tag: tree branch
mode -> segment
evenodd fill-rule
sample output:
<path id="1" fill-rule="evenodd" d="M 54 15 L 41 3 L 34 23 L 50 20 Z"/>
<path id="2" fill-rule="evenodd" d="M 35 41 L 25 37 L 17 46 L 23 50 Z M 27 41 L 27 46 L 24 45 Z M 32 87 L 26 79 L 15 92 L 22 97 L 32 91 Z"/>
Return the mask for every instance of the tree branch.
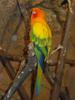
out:
<path id="1" fill-rule="evenodd" d="M 13 81 L 16 75 L 15 71 L 14 71 L 13 67 L 10 62 L 6 59 L 2 57 L 0 57 L 0 60 L 2 64 L 5 68 L 9 76 Z M 22 100 L 29 100 L 29 96 L 28 95 L 24 89 L 24 87 L 22 85 L 18 90 L 18 92 Z"/>
<path id="2" fill-rule="evenodd" d="M 7 92 L 3 99 L 1 100 L 10 100 L 12 96 L 16 91 L 18 88 L 19 86 L 20 88 L 20 86 L 28 77 L 34 69 L 35 67 L 34 68 L 35 61 L 34 57 L 29 57 L 28 63 L 23 69 L 21 72 L 16 78 L 13 82 L 13 83 L 10 88 Z M 31 65 L 31 63 L 32 63 L 32 64 Z"/>
<path id="3" fill-rule="evenodd" d="M 69 31 L 71 23 L 72 17 L 73 15 L 70 13 L 69 13 L 66 27 L 65 32 L 65 33 L 62 44 L 63 46 L 63 48 L 61 52 L 60 51 L 60 55 L 57 66 L 58 68 L 56 74 L 56 83 L 53 89 L 52 95 L 51 96 L 51 100 L 58 100 L 59 98 L 59 96 L 61 88 L 62 80 L 65 66 L 65 59 L 68 47 L 68 42 L 70 35 L 70 31 Z"/>

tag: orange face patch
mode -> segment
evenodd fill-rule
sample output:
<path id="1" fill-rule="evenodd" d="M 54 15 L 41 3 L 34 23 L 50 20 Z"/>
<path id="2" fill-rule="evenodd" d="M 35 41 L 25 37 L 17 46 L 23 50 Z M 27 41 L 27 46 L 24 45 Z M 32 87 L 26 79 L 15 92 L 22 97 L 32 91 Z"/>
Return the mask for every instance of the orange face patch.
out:
<path id="1" fill-rule="evenodd" d="M 43 10 L 39 8 L 33 8 L 32 11 L 31 19 L 33 20 L 37 18 L 42 18 L 42 20 L 45 16 L 45 14 Z"/>

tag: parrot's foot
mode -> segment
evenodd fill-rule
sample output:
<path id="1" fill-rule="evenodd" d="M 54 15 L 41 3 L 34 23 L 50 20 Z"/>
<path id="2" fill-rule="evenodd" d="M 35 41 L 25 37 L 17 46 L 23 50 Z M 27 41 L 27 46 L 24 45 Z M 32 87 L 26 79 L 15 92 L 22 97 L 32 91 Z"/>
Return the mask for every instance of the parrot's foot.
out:
<path id="1" fill-rule="evenodd" d="M 63 46 L 59 44 L 57 48 L 51 52 L 51 56 L 52 55 L 58 51 L 58 50 L 63 49 Z"/>
<path id="2" fill-rule="evenodd" d="M 28 52 L 30 56 L 35 56 L 35 54 L 33 48 L 34 48 L 33 43 L 30 43 L 28 46 L 29 51 Z"/>
<path id="3" fill-rule="evenodd" d="M 37 62 L 35 62 L 34 67 L 38 66 L 37 65 Z"/>

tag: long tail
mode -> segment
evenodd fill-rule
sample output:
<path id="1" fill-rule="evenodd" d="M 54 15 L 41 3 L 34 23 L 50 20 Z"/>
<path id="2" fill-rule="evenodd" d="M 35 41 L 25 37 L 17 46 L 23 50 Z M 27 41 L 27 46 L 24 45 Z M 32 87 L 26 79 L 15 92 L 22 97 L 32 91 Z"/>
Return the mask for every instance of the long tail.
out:
<path id="1" fill-rule="evenodd" d="M 36 84 L 35 89 L 36 95 L 37 97 L 40 93 L 40 89 L 42 78 L 42 70 L 39 64 L 38 66 L 37 73 Z"/>
<path id="2" fill-rule="evenodd" d="M 42 79 L 43 73 L 45 69 L 45 63 L 44 59 L 45 61 L 45 56 L 44 51 L 46 54 L 47 50 L 46 48 L 41 49 L 43 48 L 41 48 L 37 45 L 35 45 L 35 50 L 34 48 L 35 52 L 38 62 L 37 74 L 36 79 L 35 90 L 36 94 L 35 92 L 36 96 L 38 96 L 40 92 L 40 88 Z"/>

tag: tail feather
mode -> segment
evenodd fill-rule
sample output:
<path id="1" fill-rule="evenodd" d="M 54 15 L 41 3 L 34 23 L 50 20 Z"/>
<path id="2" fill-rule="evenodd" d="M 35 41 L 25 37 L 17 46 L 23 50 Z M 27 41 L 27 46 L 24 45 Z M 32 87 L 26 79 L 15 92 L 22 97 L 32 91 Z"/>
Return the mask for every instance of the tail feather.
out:
<path id="1" fill-rule="evenodd" d="M 37 72 L 36 79 L 35 90 L 36 94 L 35 92 L 36 96 L 38 96 L 40 92 L 40 88 L 42 79 L 43 73 L 45 69 L 45 57 L 48 52 L 47 48 L 45 47 L 40 47 L 37 45 L 35 45 L 35 48 L 34 48 L 37 59 L 38 63 Z"/>
<path id="2" fill-rule="evenodd" d="M 37 73 L 36 84 L 35 89 L 36 95 L 37 97 L 40 93 L 40 89 L 42 78 L 42 70 L 39 64 L 38 66 Z"/>

